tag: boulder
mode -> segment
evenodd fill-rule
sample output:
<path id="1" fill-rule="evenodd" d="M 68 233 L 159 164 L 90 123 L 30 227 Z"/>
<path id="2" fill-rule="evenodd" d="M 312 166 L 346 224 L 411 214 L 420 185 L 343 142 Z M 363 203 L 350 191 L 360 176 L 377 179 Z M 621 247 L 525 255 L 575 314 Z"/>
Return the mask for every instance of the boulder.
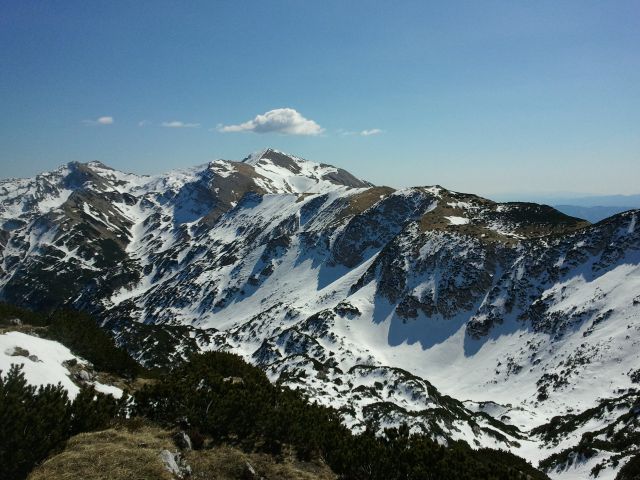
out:
<path id="1" fill-rule="evenodd" d="M 179 431 L 174 434 L 173 438 L 176 445 L 182 450 L 189 451 L 193 449 L 192 441 L 187 433 L 183 431 Z"/>
<path id="2" fill-rule="evenodd" d="M 233 377 L 226 377 L 222 380 L 227 383 L 231 383 L 233 385 L 244 385 L 244 381 L 243 378 L 239 377 L 235 377 L 231 376 Z"/>
<path id="3" fill-rule="evenodd" d="M 79 370 L 76 375 L 77 379 L 83 382 L 90 382 L 91 380 L 91 376 L 89 372 L 85 370 Z"/>
<path id="4" fill-rule="evenodd" d="M 165 449 L 160 452 L 159 456 L 165 467 L 168 471 L 179 478 L 183 478 L 187 477 L 191 475 L 191 468 L 185 461 L 179 452 L 173 453 Z"/>

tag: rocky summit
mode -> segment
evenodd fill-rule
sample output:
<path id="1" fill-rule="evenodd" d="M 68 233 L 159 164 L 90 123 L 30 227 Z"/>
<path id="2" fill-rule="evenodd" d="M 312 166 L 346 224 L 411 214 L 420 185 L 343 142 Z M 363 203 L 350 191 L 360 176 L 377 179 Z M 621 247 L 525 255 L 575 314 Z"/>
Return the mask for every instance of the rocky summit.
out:
<path id="1" fill-rule="evenodd" d="M 67 306 L 92 313 L 134 357 L 147 366 L 166 365 L 196 350 L 223 350 L 237 353 L 265 370 L 273 382 L 305 392 L 311 400 L 338 408 L 345 424 L 359 432 L 371 423 L 380 429 L 405 423 L 443 443 L 463 439 L 473 446 L 507 449 L 543 467 L 551 478 L 612 478 L 638 449 L 640 351 L 640 210 L 623 212 L 595 224 L 560 213 L 550 206 L 527 203 L 500 203 L 434 185 L 397 190 L 372 184 L 338 168 L 268 149 L 238 161 L 219 160 L 192 168 L 149 177 L 116 171 L 99 162 L 71 163 L 33 178 L 0 180 L 0 299 L 15 305 L 44 310 Z"/>

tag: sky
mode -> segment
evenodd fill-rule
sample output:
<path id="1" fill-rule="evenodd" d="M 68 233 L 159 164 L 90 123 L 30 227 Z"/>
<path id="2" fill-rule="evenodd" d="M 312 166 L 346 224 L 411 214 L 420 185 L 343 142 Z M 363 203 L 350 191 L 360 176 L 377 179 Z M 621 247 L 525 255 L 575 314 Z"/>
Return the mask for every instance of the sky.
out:
<path id="1" fill-rule="evenodd" d="M 257 150 L 271 147 L 316 161 L 334 164 L 374 183 L 398 187 L 439 184 L 455 190 L 491 196 L 558 194 L 640 194 L 640 1 L 402 1 L 135 1 L 53 1 L 4 0 L 0 5 L 0 177 L 30 176 L 71 161 L 99 160 L 117 169 L 139 173 L 155 173 L 200 164 L 219 158 L 238 160 Z"/>

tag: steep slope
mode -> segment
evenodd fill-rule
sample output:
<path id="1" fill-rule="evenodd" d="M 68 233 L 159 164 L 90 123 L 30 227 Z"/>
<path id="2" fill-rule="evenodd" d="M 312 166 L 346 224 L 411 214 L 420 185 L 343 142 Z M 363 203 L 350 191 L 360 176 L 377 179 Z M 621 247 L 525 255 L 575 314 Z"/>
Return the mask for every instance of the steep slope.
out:
<path id="1" fill-rule="evenodd" d="M 640 330 L 640 237 L 636 224 L 639 211 L 625 212 L 594 225 L 538 204 L 500 203 L 434 186 L 398 190 L 373 186 L 339 169 L 267 149 L 238 162 L 221 161 L 152 178 L 120 173 L 98 163 L 71 164 L 33 179 L 4 181 L 0 186 L 0 294 L 10 302 L 38 308 L 68 303 L 96 314 L 138 358 L 150 364 L 162 360 L 152 352 L 178 356 L 195 349 L 228 349 L 263 367 L 274 381 L 307 391 L 315 400 L 341 408 L 345 422 L 357 430 L 372 422 L 380 428 L 405 421 L 443 441 L 463 438 L 473 444 L 509 448 L 536 462 L 556 451 L 539 438 L 522 433 L 549 422 L 553 416 L 594 408 L 600 399 L 619 396 L 633 387 L 640 359 L 636 333 Z M 160 346 L 148 324 L 164 329 L 168 341 Z M 601 471 L 599 478 L 614 473 L 624 462 Z M 560 474 L 570 477 L 574 466 Z"/>

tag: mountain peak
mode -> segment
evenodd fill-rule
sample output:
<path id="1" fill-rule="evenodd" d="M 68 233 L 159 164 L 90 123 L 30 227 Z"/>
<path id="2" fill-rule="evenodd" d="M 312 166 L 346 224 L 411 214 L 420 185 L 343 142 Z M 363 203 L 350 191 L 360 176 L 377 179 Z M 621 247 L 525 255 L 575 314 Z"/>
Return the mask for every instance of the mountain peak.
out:
<path id="1" fill-rule="evenodd" d="M 271 148 L 255 152 L 245 158 L 241 162 L 253 166 L 257 173 L 278 182 L 285 180 L 289 187 L 283 191 L 312 192 L 325 191 L 336 187 L 361 188 L 367 188 L 374 185 L 359 179 L 345 170 L 328 164 L 314 162 Z"/>
<path id="2" fill-rule="evenodd" d="M 275 164 L 279 166 L 289 167 L 289 168 L 297 162 L 307 162 L 309 161 L 298 157 L 269 147 L 252 153 L 240 161 L 243 163 L 254 165 L 258 164 L 261 160 L 270 160 Z"/>

